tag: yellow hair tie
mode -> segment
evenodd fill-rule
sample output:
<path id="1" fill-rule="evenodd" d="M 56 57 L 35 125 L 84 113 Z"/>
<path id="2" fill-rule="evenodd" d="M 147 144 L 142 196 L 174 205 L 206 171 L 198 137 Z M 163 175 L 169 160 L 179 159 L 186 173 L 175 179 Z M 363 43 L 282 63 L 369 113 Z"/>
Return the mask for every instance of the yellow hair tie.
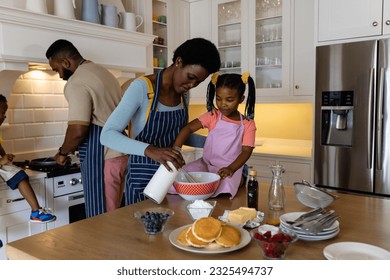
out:
<path id="1" fill-rule="evenodd" d="M 213 83 L 215 87 L 217 82 L 219 75 L 220 77 L 220 73 L 217 72 L 213 74 L 211 78 L 212 85 Z"/>
<path id="2" fill-rule="evenodd" d="M 250 73 L 248 72 L 244 72 L 246 73 L 243 73 L 241 78 L 244 84 L 247 84 L 248 83 L 248 79 L 250 75 Z"/>

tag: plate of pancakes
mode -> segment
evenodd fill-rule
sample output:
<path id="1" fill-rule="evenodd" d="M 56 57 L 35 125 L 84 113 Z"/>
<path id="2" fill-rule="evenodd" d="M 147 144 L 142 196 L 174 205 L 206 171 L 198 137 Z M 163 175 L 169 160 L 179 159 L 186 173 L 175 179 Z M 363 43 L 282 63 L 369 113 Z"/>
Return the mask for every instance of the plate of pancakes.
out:
<path id="1" fill-rule="evenodd" d="M 249 232 L 242 228 L 219 220 L 212 217 L 204 217 L 196 220 L 192 223 L 178 228 L 170 233 L 169 239 L 172 245 L 182 250 L 197 253 L 209 254 L 224 253 L 241 249 L 250 243 L 251 239 Z"/>

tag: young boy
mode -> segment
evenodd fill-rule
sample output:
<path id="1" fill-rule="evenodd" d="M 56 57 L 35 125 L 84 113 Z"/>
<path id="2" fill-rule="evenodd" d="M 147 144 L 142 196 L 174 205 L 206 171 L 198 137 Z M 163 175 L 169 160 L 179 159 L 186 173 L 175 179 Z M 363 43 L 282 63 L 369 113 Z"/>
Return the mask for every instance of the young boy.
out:
<path id="1" fill-rule="evenodd" d="M 14 156 L 13 154 L 7 154 L 2 146 L 3 139 L 0 136 L 0 178 L 2 178 L 12 190 L 18 188 L 21 194 L 26 200 L 30 206 L 32 210 L 30 217 L 31 221 L 38 222 L 45 222 L 54 221 L 56 217 L 40 207 L 34 192 L 29 182 L 29 177 L 24 171 L 24 170 L 12 165 L 12 163 Z M 8 106 L 6 97 L 0 94 L 0 127 L 6 118 L 6 113 Z"/>

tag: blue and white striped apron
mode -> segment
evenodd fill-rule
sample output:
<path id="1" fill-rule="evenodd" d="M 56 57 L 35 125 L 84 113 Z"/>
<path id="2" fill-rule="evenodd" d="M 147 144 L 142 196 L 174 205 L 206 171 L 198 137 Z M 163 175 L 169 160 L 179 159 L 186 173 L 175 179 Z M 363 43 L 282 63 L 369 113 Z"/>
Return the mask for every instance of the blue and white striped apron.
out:
<path id="1" fill-rule="evenodd" d="M 188 122 L 188 108 L 183 96 L 182 104 L 185 104 L 181 110 L 158 112 L 157 107 L 161 84 L 162 84 L 162 71 L 157 74 L 156 81 L 156 87 L 152 105 L 145 127 L 135 139 L 152 145 L 158 147 L 172 147 L 173 144 L 180 130 Z M 160 165 L 160 163 L 144 156 L 130 155 L 127 168 L 125 195 L 125 201 L 126 205 L 133 204 L 137 202 L 145 200 L 146 198 L 143 194 L 144 189 Z"/>
<path id="2" fill-rule="evenodd" d="M 89 128 L 89 134 L 84 141 L 79 147 L 80 159 L 80 166 L 84 193 L 86 216 L 87 218 L 104 213 L 105 209 L 104 194 L 104 146 L 100 142 L 100 135 L 103 127 L 91 124 Z"/>

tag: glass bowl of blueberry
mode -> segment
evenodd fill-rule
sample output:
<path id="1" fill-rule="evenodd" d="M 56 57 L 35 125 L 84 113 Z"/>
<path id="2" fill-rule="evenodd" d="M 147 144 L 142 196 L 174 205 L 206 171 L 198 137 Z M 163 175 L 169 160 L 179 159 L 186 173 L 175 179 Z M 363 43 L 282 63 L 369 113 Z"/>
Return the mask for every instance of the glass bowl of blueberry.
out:
<path id="1" fill-rule="evenodd" d="M 169 219 L 173 217 L 174 213 L 174 211 L 168 208 L 158 207 L 154 208 L 149 208 L 137 211 L 134 213 L 134 217 L 144 225 L 144 229 L 147 234 L 157 234 L 163 232 L 164 228 L 164 226 Z"/>

